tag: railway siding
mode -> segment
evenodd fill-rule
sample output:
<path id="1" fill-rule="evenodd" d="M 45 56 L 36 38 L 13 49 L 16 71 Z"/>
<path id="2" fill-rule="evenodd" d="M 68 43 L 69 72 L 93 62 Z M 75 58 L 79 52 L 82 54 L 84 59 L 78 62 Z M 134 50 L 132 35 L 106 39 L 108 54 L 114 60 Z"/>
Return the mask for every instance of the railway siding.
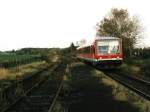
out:
<path id="1" fill-rule="evenodd" d="M 6 102 L 6 105 L 1 106 L 1 111 L 5 111 L 6 110 L 12 106 L 17 102 L 28 93 L 39 84 L 43 81 L 44 81 L 45 78 L 43 78 L 48 76 L 45 74 L 49 74 L 47 72 L 49 71 L 50 73 L 49 68 L 51 68 L 52 65 L 50 65 L 50 66 L 39 71 L 38 73 L 34 74 L 31 76 L 21 80 L 18 80 L 16 83 L 9 87 L 5 89 L 5 91 L 3 93 L 3 97 L 6 97 L 4 98 L 6 99 L 2 98 L 5 99 L 1 101 L 4 102 Z"/>
<path id="2" fill-rule="evenodd" d="M 51 68 L 50 68 L 43 72 L 40 76 L 40 80 L 38 80 L 36 84 L 31 87 L 33 88 L 29 88 L 31 89 L 25 92 L 27 93 L 23 94 L 22 98 L 12 105 L 11 105 L 9 109 L 7 109 L 7 112 L 25 112 L 29 111 L 36 112 L 50 112 L 56 109 L 57 108 L 58 110 L 58 100 L 57 102 L 60 93 L 63 86 L 63 76 L 65 73 L 65 67 L 67 66 L 62 63 L 54 63 Z"/>

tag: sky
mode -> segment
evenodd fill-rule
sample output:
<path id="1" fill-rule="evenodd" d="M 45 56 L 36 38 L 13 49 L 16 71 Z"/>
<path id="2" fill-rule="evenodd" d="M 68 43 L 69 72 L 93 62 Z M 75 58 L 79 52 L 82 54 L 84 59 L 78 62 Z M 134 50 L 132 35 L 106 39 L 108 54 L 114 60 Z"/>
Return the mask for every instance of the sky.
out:
<path id="1" fill-rule="evenodd" d="M 89 41 L 94 40 L 96 31 L 96 24 L 100 21 L 110 12 L 111 8 L 119 8 L 128 9 L 130 16 L 136 15 L 139 19 L 144 30 L 144 39 L 140 42 L 140 46 L 146 46 L 144 47 L 150 46 L 150 16 L 149 9 L 150 11 L 149 0 L 0 0 L 0 51 L 24 48 L 27 47 L 49 47 L 47 48 L 56 47 L 68 47 L 71 42 L 77 43 L 75 42 L 85 39 Z"/>

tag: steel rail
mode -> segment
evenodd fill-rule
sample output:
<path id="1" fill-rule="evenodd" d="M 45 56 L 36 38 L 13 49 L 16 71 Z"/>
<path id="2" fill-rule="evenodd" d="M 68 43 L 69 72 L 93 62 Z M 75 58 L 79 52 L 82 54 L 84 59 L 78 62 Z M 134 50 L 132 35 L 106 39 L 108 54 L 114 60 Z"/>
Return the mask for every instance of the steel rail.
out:
<path id="1" fill-rule="evenodd" d="M 55 104 L 58 97 L 63 86 L 63 78 L 62 80 L 57 91 L 55 96 L 49 109 L 48 112 L 52 112 L 52 110 Z"/>
<path id="2" fill-rule="evenodd" d="M 128 78 L 132 80 L 135 80 L 148 86 L 150 86 L 150 81 L 141 79 L 141 78 L 136 77 L 129 75 L 118 73 L 116 74 L 121 74 L 123 76 Z"/>
<path id="3" fill-rule="evenodd" d="M 141 87 L 146 86 L 146 87 L 150 87 L 149 82 L 150 84 L 150 82 L 145 81 L 140 79 L 128 76 L 124 76 L 127 78 L 123 80 L 120 78 L 115 76 L 117 75 L 121 77 L 121 75 L 113 73 L 105 72 L 103 73 L 108 76 L 118 82 L 131 90 L 135 92 L 144 98 L 150 101 L 150 94 L 146 93 L 146 91 L 143 91 L 136 87 L 135 86 L 135 85 L 128 83 L 127 82 L 135 80 L 133 81 L 136 81 L 138 84 L 140 81 Z"/>
<path id="4" fill-rule="evenodd" d="M 125 75 L 121 74 L 115 73 L 115 71 L 111 71 L 110 69 L 110 72 L 108 68 L 108 70 L 103 70 L 95 66 L 88 64 L 86 64 L 98 70 L 103 72 L 104 74 L 108 76 L 112 79 L 116 81 L 124 86 L 128 88 L 142 97 L 150 101 L 150 93 L 146 93 L 146 91 L 142 91 L 142 90 L 129 83 L 126 83 L 128 82 L 124 80 L 126 79 L 122 80 L 119 78 L 115 76 L 114 75 L 114 74 L 121 77 L 127 77 L 125 78 L 129 81 L 134 81 L 138 83 L 140 83 L 141 86 L 145 86 L 145 87 L 150 89 L 150 82 L 142 79 L 139 79 L 139 78 L 127 75 L 123 74 Z"/>

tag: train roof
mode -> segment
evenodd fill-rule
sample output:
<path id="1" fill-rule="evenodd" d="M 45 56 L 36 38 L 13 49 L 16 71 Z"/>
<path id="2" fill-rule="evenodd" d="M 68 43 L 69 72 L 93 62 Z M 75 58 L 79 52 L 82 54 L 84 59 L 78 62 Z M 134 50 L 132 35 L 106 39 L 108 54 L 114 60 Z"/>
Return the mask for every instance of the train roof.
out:
<path id="1" fill-rule="evenodd" d="M 106 37 L 96 36 L 95 40 L 115 40 L 120 38 L 114 37 Z"/>
<path id="2" fill-rule="evenodd" d="M 95 41 L 100 40 L 118 40 L 120 38 L 114 37 L 106 37 L 102 36 L 104 37 L 100 36 L 96 36 Z M 77 49 L 81 49 L 86 47 L 91 46 L 94 44 L 90 42 L 91 43 L 87 43 L 81 46 L 77 47 Z"/>
<path id="3" fill-rule="evenodd" d="M 86 47 L 94 45 L 92 43 L 88 43 L 86 44 L 85 44 L 81 46 L 77 47 L 77 49 L 81 49 Z"/>

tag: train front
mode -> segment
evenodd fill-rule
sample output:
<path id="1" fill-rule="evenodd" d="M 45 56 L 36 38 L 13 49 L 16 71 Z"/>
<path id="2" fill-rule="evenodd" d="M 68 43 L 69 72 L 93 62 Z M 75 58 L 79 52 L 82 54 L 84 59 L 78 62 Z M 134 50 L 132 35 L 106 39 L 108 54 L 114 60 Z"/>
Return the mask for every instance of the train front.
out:
<path id="1" fill-rule="evenodd" d="M 118 38 L 114 37 L 97 37 L 95 41 L 95 57 L 97 60 L 98 64 L 103 66 L 110 67 L 114 67 L 118 66 L 122 64 L 123 57 L 122 48 L 122 40 Z"/>

